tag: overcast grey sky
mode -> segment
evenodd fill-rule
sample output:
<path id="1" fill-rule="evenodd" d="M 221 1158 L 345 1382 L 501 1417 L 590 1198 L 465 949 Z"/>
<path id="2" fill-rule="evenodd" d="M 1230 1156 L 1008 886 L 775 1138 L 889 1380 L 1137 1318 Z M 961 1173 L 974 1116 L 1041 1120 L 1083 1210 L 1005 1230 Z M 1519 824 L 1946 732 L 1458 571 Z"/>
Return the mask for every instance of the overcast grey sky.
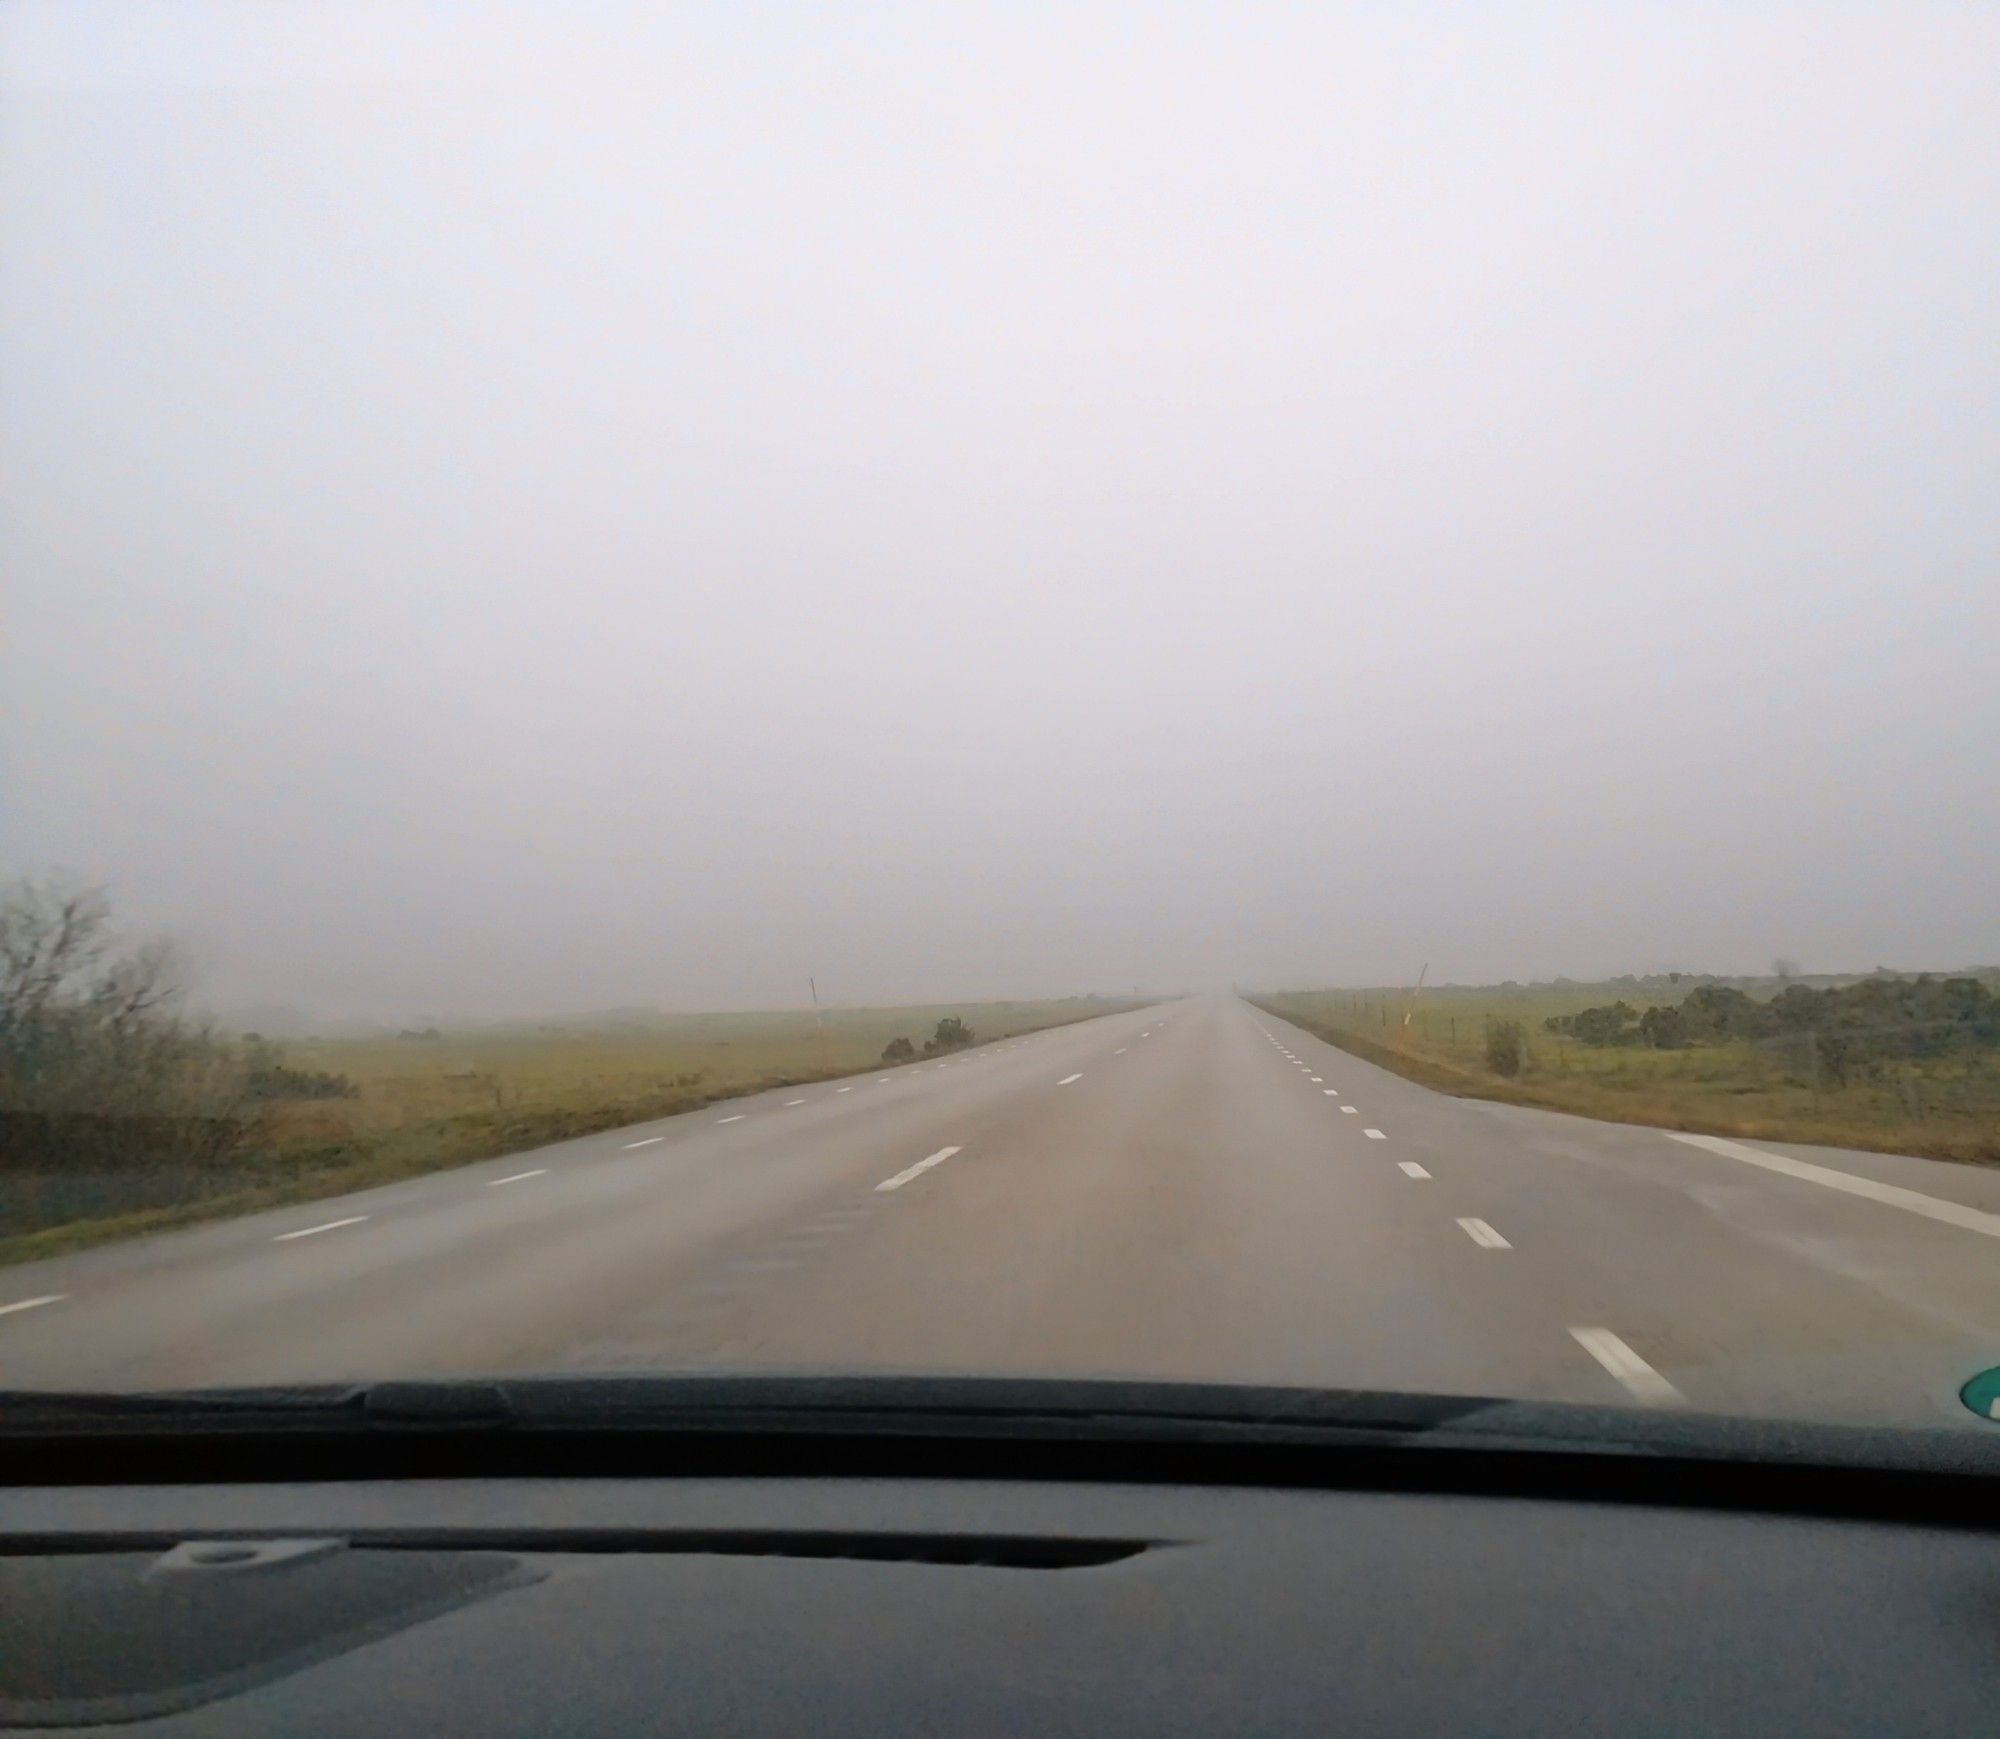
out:
<path id="1" fill-rule="evenodd" d="M 1247 981 L 1371 982 L 1686 968 L 1949 966 L 2000 952 L 2000 11 L 1983 5 L 704 7 L 14 3 L 0 17 L 5 608 L 2 856 L 108 879 L 132 921 L 188 937 L 210 998 L 378 1013 L 798 1002 L 807 972 L 845 1001 Z"/>

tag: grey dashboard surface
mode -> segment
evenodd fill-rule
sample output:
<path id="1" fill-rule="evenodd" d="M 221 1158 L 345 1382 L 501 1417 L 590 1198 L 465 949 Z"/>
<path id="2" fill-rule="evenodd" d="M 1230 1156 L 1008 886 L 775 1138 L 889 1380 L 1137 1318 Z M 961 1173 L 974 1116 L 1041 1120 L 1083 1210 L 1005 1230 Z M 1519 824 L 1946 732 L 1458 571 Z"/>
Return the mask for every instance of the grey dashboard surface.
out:
<path id="1" fill-rule="evenodd" d="M 17 1489 L 0 1496 L 0 1530 L 12 1555 L 85 1564 L 106 1547 L 141 1565 L 194 1539 L 341 1540 L 350 1557 L 425 1553 L 433 1579 L 453 1580 L 438 1555 L 502 1551 L 515 1567 L 460 1597 L 338 1631 L 175 1711 L 62 1731 L 184 1736 L 261 1733 L 482 1735 L 763 1733 L 1902 1734 L 1990 1731 L 2000 1698 L 2000 1552 L 1989 1535 L 1947 1529 L 1520 1499 L 1247 1489 L 864 1480 L 532 1480 L 293 1486 Z M 82 1608 L 25 1610 L 15 1603 L 0 1622 L 16 1641 L 43 1634 L 115 1649 Z M 267 1609 L 286 1576 L 325 1575 L 326 1554 L 307 1548 L 240 1579 L 234 1599 Z"/>

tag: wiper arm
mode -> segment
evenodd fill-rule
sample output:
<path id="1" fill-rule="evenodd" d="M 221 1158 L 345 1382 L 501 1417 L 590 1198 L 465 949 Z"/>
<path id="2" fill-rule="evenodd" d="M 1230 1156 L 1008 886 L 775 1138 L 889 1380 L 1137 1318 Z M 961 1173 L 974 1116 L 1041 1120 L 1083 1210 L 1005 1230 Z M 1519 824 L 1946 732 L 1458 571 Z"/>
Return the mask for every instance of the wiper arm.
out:
<path id="1" fill-rule="evenodd" d="M 122 1392 L 0 1391 L 0 1434 L 258 1429 L 575 1430 L 666 1432 L 1017 1432 L 1125 1439 L 1144 1434 L 1341 1433 L 1400 1436 L 1431 1430 L 1501 1403 L 1475 1398 L 1402 1393 L 1079 1380 L 889 1377 L 619 1375 L 488 1380 L 394 1380 L 368 1384 Z"/>

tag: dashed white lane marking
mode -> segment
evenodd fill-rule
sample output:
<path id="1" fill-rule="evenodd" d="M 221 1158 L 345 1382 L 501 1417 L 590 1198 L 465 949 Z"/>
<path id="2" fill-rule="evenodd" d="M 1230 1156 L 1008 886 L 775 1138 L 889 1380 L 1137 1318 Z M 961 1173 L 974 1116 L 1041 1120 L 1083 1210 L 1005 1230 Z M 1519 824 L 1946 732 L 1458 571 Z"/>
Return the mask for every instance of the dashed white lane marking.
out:
<path id="1" fill-rule="evenodd" d="M 1650 1405 L 1679 1405 L 1685 1403 L 1685 1396 L 1610 1329 L 1598 1327 L 1571 1327 L 1570 1334 L 1640 1402 Z"/>
<path id="2" fill-rule="evenodd" d="M 836 1093 L 844 1094 L 852 1090 L 851 1086 L 844 1086 L 835 1089 Z"/>
<path id="3" fill-rule="evenodd" d="M 1077 1072 L 1063 1078 L 1056 1084 L 1061 1085 L 1070 1084 L 1077 1080 L 1082 1078 L 1081 1072 Z"/>
<path id="4" fill-rule="evenodd" d="M 876 1078 L 875 1084 L 888 1084 L 892 1077 L 884 1077 Z"/>
<path id="5" fill-rule="evenodd" d="M 1319 1084 L 1323 1081 L 1323 1077 L 1313 1076 L 1309 1079 L 1315 1084 Z"/>
<path id="6" fill-rule="evenodd" d="M 629 1150 L 655 1144 L 664 1140 L 665 1136 L 654 1136 L 622 1145 L 625 1150 Z"/>
<path id="7" fill-rule="evenodd" d="M 1377 1140 L 1387 1140 L 1386 1134 L 1378 1128 L 1366 1127 L 1363 1132 L 1367 1138 Z"/>
<path id="8" fill-rule="evenodd" d="M 784 1102 L 785 1108 L 793 1107 L 807 1103 L 806 1098 L 800 1098 Z"/>
<path id="9" fill-rule="evenodd" d="M 63 1293 L 37 1296 L 0 1305 L 0 1315 L 15 1313 L 45 1306 L 61 1301 L 68 1296 Z"/>
<path id="10" fill-rule="evenodd" d="M 1340 1108 L 1343 1114 L 1358 1114 L 1356 1107 L 1343 1104 Z"/>
<path id="11" fill-rule="evenodd" d="M 1121 1047 L 1114 1051 L 1114 1055 L 1120 1055 L 1127 1054 L 1127 1047 Z"/>
<path id="12" fill-rule="evenodd" d="M 304 1238 L 366 1221 L 369 1216 L 365 1215 L 352 1216 L 294 1231 L 277 1235 L 272 1241 L 290 1241 Z"/>
<path id="13" fill-rule="evenodd" d="M 1668 1131 L 1675 1140 L 1789 1176 L 1800 1178 L 1989 1236 L 2000 1237 L 2000 1216 L 1899 1186 L 1781 1155 L 1758 1150 L 1727 1139 Z"/>
<path id="14" fill-rule="evenodd" d="M 947 1146 L 899 1173 L 877 1184 L 874 1189 L 878 1192 L 894 1191 L 963 1150 L 960 1146 Z"/>
<path id="15" fill-rule="evenodd" d="M 1329 1087 L 1323 1089 L 1325 1096 L 1334 1097 L 1338 1097 L 1339 1089 Z"/>
<path id="16" fill-rule="evenodd" d="M 1463 1217 L 1456 1220 L 1459 1226 L 1475 1244 L 1483 1248 L 1496 1249 L 1512 1248 L 1508 1241 L 1483 1219 Z"/>
<path id="17" fill-rule="evenodd" d="M 489 1187 L 499 1187 L 548 1174 L 548 1168 L 538 1168 L 487 1181 Z"/>
<path id="18" fill-rule="evenodd" d="M 1399 1162 L 1399 1169 L 1406 1175 L 1415 1179 L 1429 1179 L 1432 1175 L 1420 1164 L 1413 1161 Z"/>

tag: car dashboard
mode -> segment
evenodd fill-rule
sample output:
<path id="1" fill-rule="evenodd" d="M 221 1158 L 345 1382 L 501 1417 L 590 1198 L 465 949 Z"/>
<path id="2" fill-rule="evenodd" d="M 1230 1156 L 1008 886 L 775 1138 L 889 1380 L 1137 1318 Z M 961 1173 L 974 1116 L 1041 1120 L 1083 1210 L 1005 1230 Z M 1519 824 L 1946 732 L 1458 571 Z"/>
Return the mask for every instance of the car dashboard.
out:
<path id="1" fill-rule="evenodd" d="M 195 1735 L 864 1733 L 872 1735 L 1121 1733 L 1892 1735 L 1990 1730 L 2000 1698 L 2000 1559 L 1988 1534 L 1945 1525 L 1543 1495 L 1013 1479 L 623 1476 L 15 1487 L 2 1495 L 0 1719 L 13 1729 Z"/>

